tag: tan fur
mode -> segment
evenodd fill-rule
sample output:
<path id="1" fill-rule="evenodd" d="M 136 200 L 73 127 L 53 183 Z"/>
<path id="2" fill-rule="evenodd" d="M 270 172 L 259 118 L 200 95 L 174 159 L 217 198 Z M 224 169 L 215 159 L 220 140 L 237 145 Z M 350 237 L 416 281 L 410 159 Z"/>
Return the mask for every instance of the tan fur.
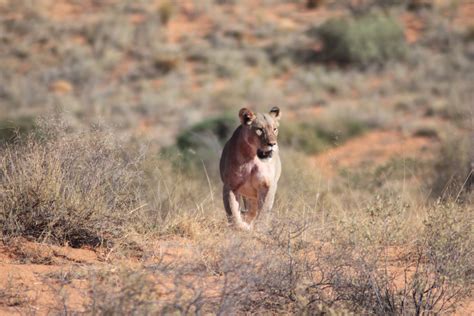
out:
<path id="1" fill-rule="evenodd" d="M 269 213 L 272 207 L 281 171 L 281 165 L 277 143 L 279 120 L 281 116 L 279 108 L 275 107 L 268 114 L 259 113 L 255 114 L 246 108 L 240 109 L 239 114 L 241 124 L 235 131 L 224 147 L 220 162 L 220 172 L 223 183 L 223 197 L 224 205 L 229 222 L 238 228 L 248 230 L 252 228 L 255 220 L 262 213 Z"/>

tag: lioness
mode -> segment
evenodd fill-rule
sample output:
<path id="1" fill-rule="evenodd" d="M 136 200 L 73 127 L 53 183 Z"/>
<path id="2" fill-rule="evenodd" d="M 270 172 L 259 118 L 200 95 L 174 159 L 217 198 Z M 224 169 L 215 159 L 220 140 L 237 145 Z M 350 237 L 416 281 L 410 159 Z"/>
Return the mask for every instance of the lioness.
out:
<path id="1" fill-rule="evenodd" d="M 223 201 L 228 220 L 239 229 L 250 230 L 253 226 L 254 221 L 261 212 L 269 212 L 273 205 L 277 185 L 281 172 L 281 163 L 278 151 L 277 140 L 279 121 L 281 115 L 279 107 L 273 107 L 268 114 L 264 113 L 255 113 L 244 107 L 238 112 L 241 124 L 235 131 L 224 147 L 220 161 L 220 173 L 223 184 Z M 242 197 L 244 207 L 240 206 Z M 241 209 L 245 209 L 242 215 Z"/>

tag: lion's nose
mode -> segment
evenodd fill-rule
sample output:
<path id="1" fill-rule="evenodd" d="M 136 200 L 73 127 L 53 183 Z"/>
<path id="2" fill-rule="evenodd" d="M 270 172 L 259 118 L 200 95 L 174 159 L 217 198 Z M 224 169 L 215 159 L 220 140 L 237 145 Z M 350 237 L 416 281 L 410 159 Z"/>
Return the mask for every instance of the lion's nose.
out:
<path id="1" fill-rule="evenodd" d="M 268 144 L 268 146 L 272 147 L 276 145 L 277 143 L 274 141 L 269 141 Z"/>

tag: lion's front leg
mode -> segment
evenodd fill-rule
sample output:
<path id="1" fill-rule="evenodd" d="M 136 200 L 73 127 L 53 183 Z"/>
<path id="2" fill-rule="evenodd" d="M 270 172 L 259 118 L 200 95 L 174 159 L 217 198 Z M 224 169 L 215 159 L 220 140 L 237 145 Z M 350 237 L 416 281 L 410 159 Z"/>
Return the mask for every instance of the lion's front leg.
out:
<path id="1" fill-rule="evenodd" d="M 223 201 L 227 216 L 229 222 L 235 226 L 240 229 L 249 230 L 250 226 L 242 220 L 242 218 L 239 206 L 239 200 L 240 196 L 238 196 L 235 192 L 231 190 L 226 186 L 224 186 L 223 191 Z"/>
<path id="2" fill-rule="evenodd" d="M 274 199 L 276 190 L 276 185 L 273 185 L 273 186 L 261 188 L 259 191 L 258 198 L 258 204 L 259 214 L 257 215 L 260 215 L 260 213 L 267 214 L 270 212 L 273 206 Z"/>
<path id="3" fill-rule="evenodd" d="M 258 214 L 259 208 L 258 201 L 257 199 L 253 199 L 245 198 L 247 209 L 245 214 L 244 217 L 245 222 L 249 224 L 252 227 L 253 222 L 257 216 Z"/>
<path id="4" fill-rule="evenodd" d="M 258 203 L 259 203 L 258 207 L 259 211 L 258 218 L 259 216 L 263 216 L 265 217 L 269 215 L 272 209 L 277 186 L 273 184 L 273 186 L 266 188 L 262 188 L 259 192 Z M 262 214 L 263 212 L 263 215 L 259 215 Z"/>

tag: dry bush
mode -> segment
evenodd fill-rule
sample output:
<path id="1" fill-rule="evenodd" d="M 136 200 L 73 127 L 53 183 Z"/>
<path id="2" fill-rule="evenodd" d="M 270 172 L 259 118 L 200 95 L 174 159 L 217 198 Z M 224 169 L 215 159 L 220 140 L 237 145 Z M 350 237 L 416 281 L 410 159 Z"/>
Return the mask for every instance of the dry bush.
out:
<path id="1" fill-rule="evenodd" d="M 432 206 L 428 211 L 428 215 L 424 223 L 425 228 L 418 247 L 424 251 L 424 258 L 434 271 L 442 277 L 444 281 L 455 285 L 459 287 L 464 291 L 468 291 L 474 282 L 474 272 L 471 264 L 474 260 L 474 237 L 472 233 L 474 220 L 474 208 L 470 204 L 462 205 L 449 201 L 443 203 L 439 202 Z"/>
<path id="2" fill-rule="evenodd" d="M 20 286 L 15 283 L 12 278 L 8 278 L 4 284 L 0 288 L 0 306 L 2 305 L 10 307 L 16 307 L 24 305 L 30 303 L 28 297 L 24 296 L 25 290 L 25 286 L 23 285 Z"/>
<path id="3" fill-rule="evenodd" d="M 307 228 L 306 224 L 299 221 L 293 221 L 287 222 L 288 218 L 277 218 L 253 235 L 249 235 L 231 231 L 219 233 L 219 241 L 210 238 L 204 239 L 198 251 L 203 254 L 204 267 L 210 272 L 219 276 L 217 287 L 218 293 L 211 302 L 211 306 L 218 314 L 239 313 L 299 313 L 308 307 L 309 301 L 307 293 L 309 288 L 320 286 L 311 280 L 315 268 L 310 258 L 306 252 L 309 248 L 305 246 L 303 235 Z"/>
<path id="4" fill-rule="evenodd" d="M 105 312 L 138 314 L 145 313 L 212 313 L 223 314 L 246 313 L 296 313 L 306 311 L 338 310 L 329 307 L 315 295 L 317 290 L 326 291 L 327 284 L 323 280 L 324 276 L 318 276 L 318 280 L 312 280 L 317 270 L 313 257 L 307 257 L 306 251 L 310 249 L 301 243 L 301 237 L 307 226 L 297 223 L 289 224 L 282 221 L 275 221 L 268 230 L 251 236 L 233 231 L 214 232 L 214 236 L 201 236 L 199 246 L 195 249 L 198 254 L 203 254 L 202 260 L 196 258 L 194 262 L 174 262 L 171 266 L 160 262 L 132 268 L 122 267 L 91 272 L 88 278 L 91 282 L 88 291 L 89 299 L 83 309 L 89 312 L 101 314 Z M 223 238 L 220 242 L 216 239 L 216 235 Z"/>
<path id="5" fill-rule="evenodd" d="M 89 276 L 91 281 L 90 289 L 91 293 L 90 298 L 90 304 L 86 309 L 91 315 L 109 315 L 120 314 L 135 315 L 152 314 L 157 312 L 157 305 L 158 299 L 155 287 L 145 273 L 124 268 L 119 268 L 111 271 L 106 270 L 94 272 Z"/>
<path id="6" fill-rule="evenodd" d="M 370 203 L 365 213 L 358 214 L 356 219 L 352 218 L 341 221 L 339 228 L 331 231 L 331 243 L 319 262 L 319 267 L 327 277 L 332 293 L 329 297 L 334 305 L 340 304 L 357 313 L 371 313 L 379 315 L 391 314 L 396 315 L 435 313 L 446 313 L 454 310 L 457 304 L 470 295 L 472 288 L 472 273 L 469 262 L 472 258 L 472 222 L 469 207 L 463 207 L 453 204 L 441 204 L 428 209 L 428 218 L 418 231 L 423 232 L 416 237 L 405 229 L 407 210 L 403 210 L 405 206 L 390 200 L 383 199 Z"/>
<path id="7" fill-rule="evenodd" d="M 129 266 L 107 267 L 89 271 L 86 277 L 89 281 L 87 289 L 87 299 L 81 308 L 88 314 L 96 315 L 125 314 L 129 315 L 182 314 L 197 314 L 214 310 L 212 306 L 214 299 L 208 288 L 212 284 L 204 283 L 207 279 L 199 274 L 191 275 L 186 269 L 174 266 L 173 269 L 160 262 L 147 266 L 127 267 Z"/>
<path id="8" fill-rule="evenodd" d="M 276 204 L 276 212 L 282 221 L 265 233 L 270 242 L 265 244 L 265 249 L 275 249 L 273 245 L 290 245 L 285 239 L 277 236 L 288 236 L 288 224 L 294 222 L 305 228 L 299 242 L 291 244 L 292 259 L 295 267 L 299 266 L 296 280 L 296 301 L 288 300 L 286 304 L 295 304 L 299 310 L 313 310 L 319 304 L 339 310 L 348 310 L 355 313 L 388 314 L 397 315 L 450 312 L 471 294 L 472 288 L 472 270 L 469 262 L 473 260 L 472 218 L 472 207 L 468 204 L 458 204 L 445 202 L 431 206 L 417 199 L 426 199 L 426 193 L 422 196 L 404 194 L 403 190 L 414 190 L 406 180 L 426 173 L 429 166 L 418 162 L 405 162 L 402 169 L 396 160 L 364 176 L 363 183 L 342 180 L 334 187 L 321 186 L 321 179 L 298 169 L 303 164 L 295 158 L 293 163 L 286 164 L 289 174 L 282 178 L 291 189 L 283 187 Z M 287 271 L 284 263 L 291 257 L 283 256 L 282 271 Z M 274 267 L 277 261 L 266 263 L 261 266 Z M 284 232 L 280 234 L 269 233 L 275 229 Z M 276 304 L 281 297 L 277 295 L 272 301 Z M 279 276 L 279 272 L 273 270 L 270 275 Z M 403 185 L 393 185 L 401 181 Z M 374 198 L 374 193 L 380 195 Z"/>
<path id="9" fill-rule="evenodd" d="M 154 156 L 152 152 L 119 142 L 110 132 L 99 128 L 86 132 L 74 132 L 60 119 L 54 120 L 44 119 L 34 132 L 12 144 L 6 144 L 0 155 L 0 212 L 1 234 L 3 238 L 22 236 L 36 240 L 75 246 L 88 245 L 121 248 L 130 246 L 150 234 L 172 233 L 190 237 L 197 236 L 223 218 L 224 213 L 208 217 L 220 199 L 220 191 L 210 179 L 205 166 L 192 171 L 179 165 L 180 158 L 175 156 L 166 158 Z"/>
<path id="10" fill-rule="evenodd" d="M 12 145 L 7 145 L 1 153 L 0 163 L 0 218 L 2 237 L 26 236 L 39 241 L 48 241 L 62 244 L 67 243 L 75 248 L 84 244 L 98 245 L 127 234 L 130 220 L 135 216 L 130 212 L 138 206 L 139 196 L 137 191 L 139 174 L 136 161 L 105 132 L 97 131 L 88 133 L 70 134 L 65 133 L 65 127 L 58 124 L 40 127 L 36 135 L 31 135 L 25 140 Z"/>

